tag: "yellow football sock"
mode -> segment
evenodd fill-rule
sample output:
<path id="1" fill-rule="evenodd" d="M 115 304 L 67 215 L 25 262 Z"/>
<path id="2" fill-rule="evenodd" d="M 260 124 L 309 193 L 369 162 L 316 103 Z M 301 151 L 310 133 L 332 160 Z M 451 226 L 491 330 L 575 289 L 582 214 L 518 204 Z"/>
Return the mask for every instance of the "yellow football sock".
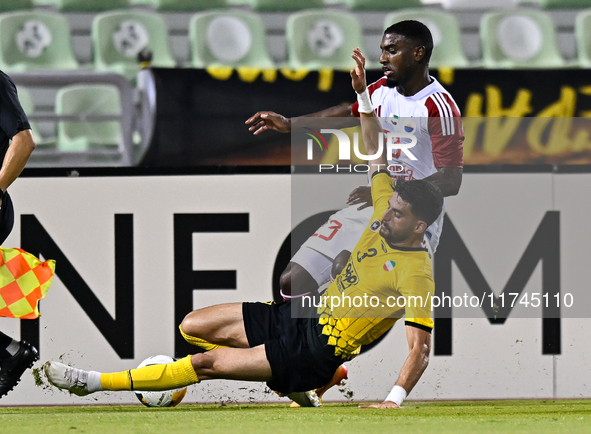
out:
<path id="1" fill-rule="evenodd" d="M 219 348 L 228 348 L 227 346 L 217 345 L 218 344 L 213 344 L 203 339 L 191 336 L 183 332 L 181 326 L 179 326 L 180 333 L 187 342 L 193 345 L 197 346 L 206 350 L 207 351 L 213 350 Z"/>
<path id="2" fill-rule="evenodd" d="M 101 374 L 101 386 L 103 390 L 110 390 L 114 391 L 125 390 L 141 390 L 145 391 L 162 390 L 168 390 L 187 386 L 199 382 L 198 376 L 193 368 L 191 361 L 191 355 L 172 363 L 147 366 L 122 372 L 107 374 Z"/>

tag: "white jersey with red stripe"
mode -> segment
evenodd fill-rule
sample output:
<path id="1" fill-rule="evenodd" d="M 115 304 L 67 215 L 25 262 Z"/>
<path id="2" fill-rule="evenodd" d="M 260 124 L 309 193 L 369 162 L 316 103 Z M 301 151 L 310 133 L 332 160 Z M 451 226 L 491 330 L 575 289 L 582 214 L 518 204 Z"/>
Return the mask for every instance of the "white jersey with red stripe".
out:
<path id="1" fill-rule="evenodd" d="M 399 93 L 396 87 L 388 87 L 386 76 L 368 86 L 374 112 L 379 117 L 385 132 L 395 133 L 399 132 L 410 133 L 417 139 L 416 145 L 408 150 L 416 159 L 412 159 L 407 153 L 398 150 L 388 158 L 389 168 L 394 178 L 408 180 L 425 178 L 436 172 L 438 167 L 463 167 L 463 145 L 464 135 L 460 112 L 454 100 L 447 90 L 432 76 L 430 84 L 412 96 L 405 96 Z M 435 252 L 442 229 L 445 206 L 442 214 L 429 228 L 426 234 L 431 248 Z M 359 116 L 357 102 L 353 106 L 353 114 Z M 404 141 L 410 142 L 410 139 L 398 139 Z"/>
<path id="2" fill-rule="evenodd" d="M 463 141 L 464 135 L 460 117 L 460 112 L 455 102 L 451 96 L 436 79 L 431 77 L 432 82 L 413 96 L 405 96 L 399 93 L 396 87 L 388 87 L 384 77 L 368 86 L 374 112 L 380 118 L 385 132 L 401 132 L 410 133 L 417 138 L 417 144 L 409 150 L 417 159 L 412 161 L 407 154 L 399 150 L 393 155 L 387 158 L 393 173 L 400 173 L 400 177 L 407 180 L 422 179 L 436 172 L 438 167 L 463 167 Z M 357 102 L 352 107 L 354 115 L 359 116 Z"/>
<path id="3" fill-rule="evenodd" d="M 407 154 L 399 150 L 388 158 L 389 168 L 395 179 L 423 179 L 434 173 L 441 167 L 463 167 L 463 143 L 464 135 L 458 107 L 451 96 L 436 79 L 431 77 L 431 83 L 413 96 L 405 96 L 399 93 L 395 87 L 388 87 L 385 76 L 368 87 L 374 111 L 381 121 L 384 131 L 395 133 L 400 132 L 410 133 L 416 137 L 418 143 L 408 150 L 417 160 L 411 159 Z M 307 269 L 319 284 L 328 279 L 328 272 L 315 272 L 308 264 L 319 261 L 318 253 L 332 260 L 343 250 L 352 251 L 368 224 L 373 212 L 373 207 L 358 211 L 359 205 L 352 205 L 332 215 L 324 225 L 313 234 L 291 260 Z M 439 241 L 443 223 L 444 210 L 437 220 L 426 231 L 426 241 L 431 251 L 435 251 Z M 353 114 L 359 118 L 358 103 L 352 105 Z"/>

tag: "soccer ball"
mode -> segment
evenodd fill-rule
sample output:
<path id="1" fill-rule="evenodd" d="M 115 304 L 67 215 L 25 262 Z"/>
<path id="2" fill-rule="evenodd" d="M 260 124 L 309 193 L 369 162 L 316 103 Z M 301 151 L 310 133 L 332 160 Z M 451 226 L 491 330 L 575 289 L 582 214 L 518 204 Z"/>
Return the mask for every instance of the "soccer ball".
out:
<path id="1" fill-rule="evenodd" d="M 184 388 L 162 391 L 135 391 L 135 395 L 141 403 L 148 407 L 173 407 L 179 404 L 186 394 L 188 388 Z M 137 367 L 139 368 L 152 365 L 161 364 L 166 364 L 174 362 L 174 358 L 164 355 L 156 355 L 148 357 Z"/>

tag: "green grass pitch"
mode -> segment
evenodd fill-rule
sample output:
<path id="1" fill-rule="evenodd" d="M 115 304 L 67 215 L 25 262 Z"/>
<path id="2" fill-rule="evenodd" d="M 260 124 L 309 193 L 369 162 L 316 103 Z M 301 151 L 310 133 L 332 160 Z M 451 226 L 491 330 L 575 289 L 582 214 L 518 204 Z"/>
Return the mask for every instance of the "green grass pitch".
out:
<path id="1" fill-rule="evenodd" d="M 200 405 L 182 404 L 175 408 L 155 409 L 145 408 L 140 405 L 68 407 L 40 407 L 0 408 L 0 433 L 40 433 L 220 433 L 233 432 L 278 434 L 287 433 L 341 434 L 346 433 L 381 434 L 392 432 L 439 434 L 446 433 L 487 433 L 491 432 L 548 433 L 591 433 L 591 400 L 513 400 L 504 401 L 407 402 L 402 409 L 377 410 L 357 408 L 357 404 L 326 404 L 321 408 L 289 408 L 289 404 Z"/>

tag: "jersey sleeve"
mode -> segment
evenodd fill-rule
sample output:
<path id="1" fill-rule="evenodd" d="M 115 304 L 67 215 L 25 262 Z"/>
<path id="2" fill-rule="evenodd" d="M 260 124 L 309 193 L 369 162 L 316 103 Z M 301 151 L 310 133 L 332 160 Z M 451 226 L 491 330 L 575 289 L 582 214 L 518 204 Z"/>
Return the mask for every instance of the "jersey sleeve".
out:
<path id="1" fill-rule="evenodd" d="M 371 192 L 374 209 L 374 215 L 381 219 L 381 217 L 388 208 L 388 201 L 394 192 L 395 186 L 389 171 L 378 171 L 373 174 L 371 185 Z"/>
<path id="2" fill-rule="evenodd" d="M 31 128 L 26 115 L 18 99 L 16 87 L 10 78 L 5 74 L 0 72 L 0 127 L 2 130 L 8 137 L 10 139 L 19 132 Z"/>
<path id="3" fill-rule="evenodd" d="M 464 133 L 459 110 L 452 98 L 448 94 L 441 92 L 437 92 L 428 97 L 425 104 L 428 110 L 429 121 L 428 124 L 432 145 L 432 154 L 435 167 L 463 167 L 464 163 L 463 158 L 463 149 Z"/>
<path id="4" fill-rule="evenodd" d="M 374 92 L 379 88 L 385 85 L 386 83 L 386 77 L 382 77 L 382 78 L 368 86 L 368 90 L 370 97 L 371 98 Z M 359 118 L 360 116 L 358 109 L 359 105 L 357 101 L 355 101 L 352 106 L 352 113 L 355 117 Z M 372 101 L 372 105 L 373 107 L 373 103 Z"/>
<path id="5" fill-rule="evenodd" d="M 417 274 L 404 278 L 398 288 L 397 288 L 406 301 L 405 312 L 405 324 L 416 327 L 429 332 L 433 329 L 434 323 L 431 314 L 431 302 L 435 288 L 433 278 L 427 274 Z"/>

